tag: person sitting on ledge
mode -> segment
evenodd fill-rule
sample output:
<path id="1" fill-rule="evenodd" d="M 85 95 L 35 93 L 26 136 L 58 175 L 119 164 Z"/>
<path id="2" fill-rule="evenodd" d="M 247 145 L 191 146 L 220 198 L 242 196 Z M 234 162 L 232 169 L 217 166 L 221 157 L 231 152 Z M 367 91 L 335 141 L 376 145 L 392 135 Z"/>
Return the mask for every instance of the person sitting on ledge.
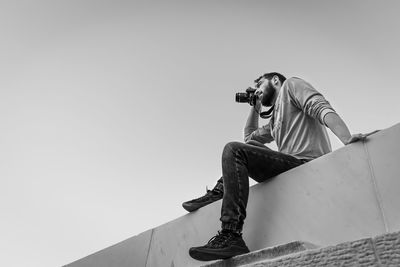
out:
<path id="1" fill-rule="evenodd" d="M 208 190 L 204 196 L 183 203 L 183 208 L 190 212 L 223 198 L 220 221 L 222 222 L 221 229 L 206 245 L 189 248 L 189 254 L 193 259 L 204 261 L 223 259 L 250 252 L 242 237 L 242 231 L 245 218 L 249 192 L 249 177 L 260 183 L 288 170 L 296 167 L 330 152 L 331 148 L 330 141 L 325 126 L 329 128 L 341 141 L 345 145 L 357 141 L 366 139 L 366 135 L 360 134 L 351 135 L 347 126 L 325 98 L 309 83 L 299 78 L 294 77 L 287 79 L 281 74 L 276 72 L 269 72 L 255 80 L 255 93 L 257 100 L 252 107 L 246 123 L 244 133 L 244 143 L 238 142 L 229 142 L 224 148 L 222 155 L 222 176 L 212 190 Z M 261 106 L 268 107 L 270 116 L 268 123 L 260 128 L 258 124 Z M 275 141 L 279 151 L 271 150 L 263 144 Z"/>

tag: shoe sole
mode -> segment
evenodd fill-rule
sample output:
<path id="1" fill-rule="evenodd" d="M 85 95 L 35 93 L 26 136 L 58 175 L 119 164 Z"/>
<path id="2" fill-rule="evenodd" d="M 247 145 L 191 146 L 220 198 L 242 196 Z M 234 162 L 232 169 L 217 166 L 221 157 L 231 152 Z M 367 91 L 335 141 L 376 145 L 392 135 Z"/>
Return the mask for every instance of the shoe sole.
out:
<path id="1" fill-rule="evenodd" d="M 223 198 L 219 198 L 214 200 L 213 200 L 209 202 L 201 204 L 190 204 L 186 202 L 183 203 L 182 206 L 186 211 L 191 212 L 192 212 L 201 208 L 208 205 L 213 203 Z"/>
<path id="2" fill-rule="evenodd" d="M 191 248 L 189 251 L 189 255 L 194 259 L 201 261 L 208 261 L 226 259 L 231 258 L 235 256 L 242 255 L 250 252 L 247 248 L 247 250 L 238 251 L 240 250 L 233 252 L 227 252 L 221 251 L 217 252 L 213 251 L 214 252 L 208 251 L 201 251 L 194 249 Z"/>

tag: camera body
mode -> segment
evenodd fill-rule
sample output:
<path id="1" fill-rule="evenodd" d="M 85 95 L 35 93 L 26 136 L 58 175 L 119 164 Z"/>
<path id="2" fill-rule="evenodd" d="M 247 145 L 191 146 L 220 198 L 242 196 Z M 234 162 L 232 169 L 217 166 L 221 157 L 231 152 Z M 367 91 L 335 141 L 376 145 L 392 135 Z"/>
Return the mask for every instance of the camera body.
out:
<path id="1" fill-rule="evenodd" d="M 248 87 L 245 92 L 242 92 L 236 93 L 235 98 L 236 102 L 241 103 L 248 103 L 252 106 L 255 106 L 258 96 L 256 95 L 255 94 L 256 89 L 251 87 Z"/>

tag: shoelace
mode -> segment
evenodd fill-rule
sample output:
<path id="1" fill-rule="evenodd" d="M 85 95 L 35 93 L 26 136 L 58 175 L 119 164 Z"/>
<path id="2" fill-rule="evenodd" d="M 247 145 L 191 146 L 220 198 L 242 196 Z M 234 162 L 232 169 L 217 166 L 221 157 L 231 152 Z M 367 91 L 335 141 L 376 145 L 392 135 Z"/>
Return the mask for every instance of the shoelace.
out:
<path id="1" fill-rule="evenodd" d="M 214 188 L 213 190 L 209 190 L 207 186 L 206 189 L 206 194 L 203 196 L 197 199 L 195 199 L 193 200 L 202 201 L 208 198 L 209 198 L 210 194 L 218 194 L 218 192 L 214 191 Z"/>
<path id="2" fill-rule="evenodd" d="M 209 197 L 210 194 L 212 194 L 212 190 L 209 190 L 210 189 L 206 188 L 206 194 L 203 196 L 195 200 L 202 201 Z"/>
<path id="3" fill-rule="evenodd" d="M 210 239 L 207 244 L 206 246 L 212 248 L 221 248 L 225 246 L 227 242 L 231 240 L 234 237 L 232 233 L 225 233 L 221 231 L 218 231 L 218 234 Z"/>

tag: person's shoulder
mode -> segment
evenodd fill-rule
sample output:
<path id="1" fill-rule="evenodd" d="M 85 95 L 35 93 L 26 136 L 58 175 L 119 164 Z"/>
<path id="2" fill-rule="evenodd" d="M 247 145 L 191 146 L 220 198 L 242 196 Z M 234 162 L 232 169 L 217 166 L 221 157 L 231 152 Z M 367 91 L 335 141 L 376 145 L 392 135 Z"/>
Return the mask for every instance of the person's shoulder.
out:
<path id="1" fill-rule="evenodd" d="M 285 82 L 289 83 L 287 84 L 292 84 L 305 83 L 305 80 L 302 79 L 298 77 L 292 77 L 288 78 Z"/>
<path id="2" fill-rule="evenodd" d="M 290 91 L 297 90 L 294 88 L 297 88 L 306 83 L 303 79 L 296 77 L 289 77 L 291 78 L 287 78 L 283 84 L 282 87 L 284 91 Z"/>

